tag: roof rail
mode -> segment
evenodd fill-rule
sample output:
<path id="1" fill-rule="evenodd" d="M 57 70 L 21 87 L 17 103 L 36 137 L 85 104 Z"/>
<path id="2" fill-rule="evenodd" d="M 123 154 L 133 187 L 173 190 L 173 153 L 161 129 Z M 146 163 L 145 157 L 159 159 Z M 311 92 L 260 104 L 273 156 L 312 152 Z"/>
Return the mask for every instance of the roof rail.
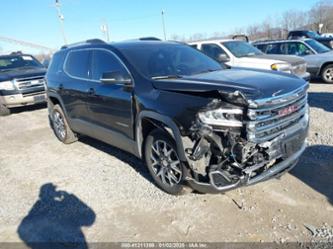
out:
<path id="1" fill-rule="evenodd" d="M 139 40 L 144 41 L 161 41 L 161 39 L 154 37 L 141 37 L 143 38 L 139 38 Z"/>
<path id="2" fill-rule="evenodd" d="M 88 39 L 88 40 L 80 42 L 70 44 L 62 46 L 61 49 L 64 49 L 76 46 L 83 45 L 88 43 L 89 44 L 106 44 L 106 42 L 100 39 Z"/>

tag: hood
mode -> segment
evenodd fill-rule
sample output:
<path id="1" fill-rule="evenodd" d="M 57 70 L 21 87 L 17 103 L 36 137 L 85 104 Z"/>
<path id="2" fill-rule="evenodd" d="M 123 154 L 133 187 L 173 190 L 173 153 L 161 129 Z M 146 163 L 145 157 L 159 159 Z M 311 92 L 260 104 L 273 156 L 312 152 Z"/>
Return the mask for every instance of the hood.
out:
<path id="1" fill-rule="evenodd" d="M 305 63 L 305 60 L 301 58 L 296 56 L 286 55 L 277 55 L 269 54 L 271 55 L 265 54 L 261 55 L 255 57 L 257 58 L 265 59 L 278 60 L 282 62 L 287 62 L 292 65 L 297 65 L 303 63 Z"/>
<path id="2" fill-rule="evenodd" d="M 283 73 L 264 70 L 253 70 L 233 68 L 234 69 L 229 69 L 197 75 L 189 76 L 185 76 L 180 79 L 173 79 L 153 81 L 154 87 L 161 90 L 185 92 L 200 92 L 219 91 L 225 93 L 231 93 L 239 90 L 248 100 L 253 100 L 272 97 L 273 96 L 277 97 L 297 89 L 307 84 L 304 80 L 290 74 Z"/>
<path id="3" fill-rule="evenodd" d="M 46 69 L 44 68 L 37 68 L 25 69 L 21 69 L 17 68 L 19 69 L 14 69 L 9 71 L 1 72 L 0 73 L 0 81 L 4 81 L 22 78 L 27 78 L 36 76 L 40 76 L 45 75 L 46 71 Z"/>

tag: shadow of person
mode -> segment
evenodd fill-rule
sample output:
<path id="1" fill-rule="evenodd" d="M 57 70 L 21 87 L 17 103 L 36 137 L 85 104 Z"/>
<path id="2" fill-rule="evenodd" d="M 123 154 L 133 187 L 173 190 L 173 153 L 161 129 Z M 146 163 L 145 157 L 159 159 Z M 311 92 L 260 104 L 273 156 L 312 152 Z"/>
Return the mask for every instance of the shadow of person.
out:
<path id="1" fill-rule="evenodd" d="M 81 229 L 82 226 L 90 226 L 94 223 L 96 216 L 93 210 L 74 195 L 63 191 L 57 191 L 56 186 L 51 183 L 47 183 L 40 188 L 39 199 L 34 205 L 19 226 L 17 231 L 20 238 L 26 245 L 32 249 L 43 249 L 78 248 L 83 249 L 88 248 L 84 235 Z"/>
<path id="2" fill-rule="evenodd" d="M 333 179 L 333 147 L 325 145 L 314 145 L 308 147 L 301 157 L 298 164 L 290 173 L 299 179 L 318 192 L 327 197 L 328 201 L 333 205 L 333 189 L 332 185 Z"/>

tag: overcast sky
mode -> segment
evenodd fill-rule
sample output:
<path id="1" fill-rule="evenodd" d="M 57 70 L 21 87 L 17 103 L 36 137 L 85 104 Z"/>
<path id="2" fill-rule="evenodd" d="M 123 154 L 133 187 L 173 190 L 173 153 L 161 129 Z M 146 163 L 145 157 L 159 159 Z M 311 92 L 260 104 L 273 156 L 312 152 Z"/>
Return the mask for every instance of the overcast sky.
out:
<path id="1" fill-rule="evenodd" d="M 65 18 L 65 32 L 69 42 L 75 42 L 91 38 L 103 38 L 100 26 L 104 19 L 108 22 L 111 36 L 111 40 L 115 41 L 146 36 L 154 36 L 162 38 L 163 34 L 161 22 L 161 10 L 165 11 L 166 30 L 168 36 L 175 34 L 188 36 L 195 33 L 208 33 L 220 32 L 231 33 L 235 28 L 257 23 L 262 21 L 269 16 L 274 17 L 289 9 L 308 10 L 317 0 L 284 0 L 274 1 L 252 0 L 175 0 L 59 0 L 62 4 L 62 11 Z M 54 5 L 55 0 L 1 0 L 1 10 L 0 35 L 43 45 L 53 48 L 57 48 L 63 44 L 59 23 Z M 14 50 L 30 51 L 27 48 L 16 46 L 0 41 L 0 51 Z"/>

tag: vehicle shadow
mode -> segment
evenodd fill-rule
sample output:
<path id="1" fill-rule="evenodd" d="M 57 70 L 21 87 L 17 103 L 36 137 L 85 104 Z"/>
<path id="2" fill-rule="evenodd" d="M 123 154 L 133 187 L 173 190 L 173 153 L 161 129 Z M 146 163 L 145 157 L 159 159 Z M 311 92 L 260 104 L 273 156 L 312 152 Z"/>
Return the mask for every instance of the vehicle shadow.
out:
<path id="1" fill-rule="evenodd" d="M 333 112 L 333 93 L 325 92 L 309 92 L 308 95 L 309 105 L 312 107 L 320 108 L 324 110 L 329 112 Z"/>
<path id="2" fill-rule="evenodd" d="M 26 106 L 11 108 L 10 110 L 11 114 L 18 114 L 24 112 L 29 112 L 38 110 L 42 109 L 47 108 L 47 103 L 41 103 L 39 104 Z"/>
<path id="3" fill-rule="evenodd" d="M 315 145 L 307 148 L 300 159 L 298 164 L 290 173 L 296 177 L 321 194 L 326 196 L 330 203 L 333 205 L 333 189 L 332 185 L 333 179 L 333 146 L 319 145 Z"/>
<path id="4" fill-rule="evenodd" d="M 33 206 L 26 217 L 22 221 L 18 227 L 17 232 L 21 240 L 31 249 L 44 249 L 77 248 L 84 249 L 88 248 L 84 235 L 81 229 L 82 226 L 90 226 L 94 223 L 96 216 L 94 211 L 73 194 L 68 193 L 65 191 L 57 191 L 56 186 L 51 183 L 48 183 L 41 186 L 38 200 Z"/>
<path id="5" fill-rule="evenodd" d="M 80 142 L 82 142 L 98 150 L 108 154 L 128 164 L 138 173 L 148 181 L 153 184 L 155 185 L 155 183 L 152 178 L 149 172 L 147 167 L 144 163 L 144 162 L 139 159 L 131 154 L 105 143 L 100 141 L 93 138 L 85 136 L 80 138 Z"/>

